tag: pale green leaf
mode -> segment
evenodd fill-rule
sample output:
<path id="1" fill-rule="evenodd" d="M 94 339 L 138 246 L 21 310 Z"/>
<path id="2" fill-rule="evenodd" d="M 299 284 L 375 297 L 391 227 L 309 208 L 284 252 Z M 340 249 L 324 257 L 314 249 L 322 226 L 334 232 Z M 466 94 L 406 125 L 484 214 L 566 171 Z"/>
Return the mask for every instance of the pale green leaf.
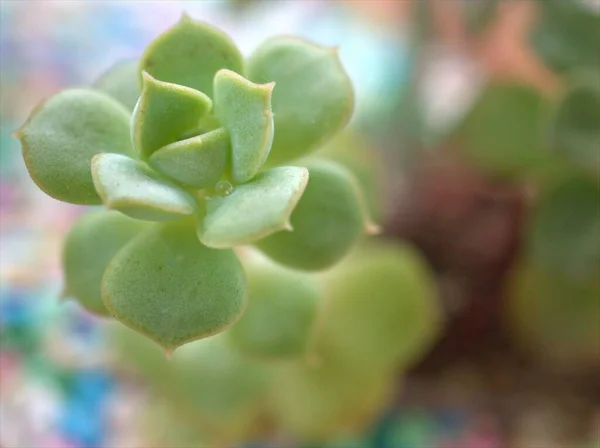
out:
<path id="1" fill-rule="evenodd" d="M 111 314 L 127 326 L 144 334 L 169 351 L 187 342 L 217 334 L 232 325 L 240 316 L 246 303 L 246 280 L 244 271 L 234 252 L 230 250 L 215 250 L 205 247 L 198 241 L 192 225 L 187 223 L 156 224 L 125 246 L 109 264 L 103 278 L 103 301 Z"/>
<path id="2" fill-rule="evenodd" d="M 213 196 L 206 199 L 206 207 L 204 219 L 199 221 L 198 234 L 201 241 L 209 247 L 222 248 L 235 246 L 250 243 L 280 230 L 285 229 L 289 230 L 289 219 L 307 184 L 308 178 L 308 171 L 301 167 L 277 167 L 261 173 L 250 182 L 237 186 L 228 196 Z"/>
<path id="3" fill-rule="evenodd" d="M 251 56 L 248 61 L 248 78 L 254 82 L 263 84 L 270 82 L 276 82 L 272 100 L 275 128 L 275 135 L 268 161 L 268 165 L 277 165 L 300 157 L 315 149 L 344 127 L 348 122 L 354 110 L 354 96 L 351 83 L 338 57 L 337 50 L 321 47 L 297 38 L 287 37 L 277 37 L 264 42 Z"/>
<path id="4" fill-rule="evenodd" d="M 211 97 L 213 93 L 213 78 L 219 69 L 226 68 L 239 73 L 243 73 L 244 59 L 233 42 L 226 34 L 206 23 L 192 20 L 189 16 L 184 14 L 179 22 L 159 36 L 148 46 L 141 59 L 140 68 L 160 80 L 190 87 L 200 91 Z"/>
<path id="5" fill-rule="evenodd" d="M 114 65 L 106 72 L 94 83 L 93 87 L 107 94 L 120 102 L 128 111 L 132 112 L 141 94 L 141 86 L 139 78 L 138 68 L 139 62 L 136 60 L 124 60 Z"/>
<path id="6" fill-rule="evenodd" d="M 200 119 L 212 109 L 212 101 L 207 96 L 200 92 L 190 88 L 157 80 L 147 73 L 143 71 L 143 89 L 139 100 L 134 110 L 131 120 L 131 136 L 134 147 L 143 158 L 148 158 L 153 152 L 166 145 L 176 142 L 184 133 L 194 129 L 199 125 Z"/>
<path id="7" fill-rule="evenodd" d="M 217 72 L 214 82 L 214 92 L 215 112 L 220 121 L 229 132 L 231 140 L 231 178 L 236 183 L 248 182 L 259 170 L 264 163 L 269 153 L 273 140 L 274 130 L 273 115 L 271 109 L 271 99 L 274 83 L 258 85 L 251 82 L 234 72 L 224 69 Z"/>
<path id="8" fill-rule="evenodd" d="M 273 260 L 296 269 L 309 270 L 319 270 L 327 268 L 338 262 L 352 247 L 357 240 L 368 228 L 364 203 L 354 178 L 345 168 L 332 162 L 324 161 L 315 161 L 308 166 L 309 180 L 306 190 L 292 213 L 290 221 L 293 231 L 280 231 L 257 242 L 256 246 Z"/>
<path id="9" fill-rule="evenodd" d="M 320 297 L 320 291 L 313 277 L 265 262 L 253 262 L 245 266 L 249 284 L 249 303 L 244 315 L 227 333 L 235 347 L 245 354 L 261 359 L 284 359 L 305 355 L 315 328 Z"/>
<path id="10" fill-rule="evenodd" d="M 101 292 L 101 280 L 108 263 L 124 245 L 145 228 L 146 223 L 132 219 L 116 211 L 97 211 L 83 215 L 72 227 L 66 237 L 63 248 L 62 261 L 65 284 L 64 296 L 75 297 L 83 307 L 94 313 L 105 316 L 109 315 L 102 301 Z"/>
<path id="11" fill-rule="evenodd" d="M 144 220 L 157 221 L 175 220 L 195 213 L 197 205 L 193 197 L 188 193 L 175 184 L 162 178 L 143 163 L 121 155 L 113 154 L 99 154 L 92 161 L 92 172 L 96 189 L 107 208 L 118 210 L 131 217 Z"/>
<path id="12" fill-rule="evenodd" d="M 183 184 L 201 189 L 214 187 L 220 179 L 226 168 L 230 146 L 228 133 L 225 129 L 221 128 L 203 134 L 165 146 L 152 154 L 148 161 L 150 165 L 159 172 Z"/>
<path id="13" fill-rule="evenodd" d="M 62 201 L 78 204 L 97 204 L 101 202 L 94 188 L 90 167 L 91 160 L 94 155 L 106 152 L 132 154 L 129 138 L 129 115 L 123 106 L 113 99 L 98 91 L 82 89 L 70 89 L 57 94 L 37 107 L 16 135 L 21 141 L 24 159 L 30 175 L 39 188 L 50 196 Z"/>

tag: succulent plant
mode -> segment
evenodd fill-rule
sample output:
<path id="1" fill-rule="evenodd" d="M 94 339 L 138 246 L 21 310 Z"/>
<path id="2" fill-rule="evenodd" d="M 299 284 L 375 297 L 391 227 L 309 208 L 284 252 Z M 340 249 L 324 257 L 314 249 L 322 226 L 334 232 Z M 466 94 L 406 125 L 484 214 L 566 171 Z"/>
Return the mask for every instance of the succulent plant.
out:
<path id="1" fill-rule="evenodd" d="M 139 60 L 120 62 L 89 88 L 66 89 L 40 104 L 16 134 L 22 145 L 24 159 L 32 179 L 43 192 L 60 201 L 89 206 L 102 205 L 109 211 L 94 211 L 82 217 L 67 236 L 63 255 L 66 291 L 90 311 L 113 318 L 151 338 L 169 352 L 189 341 L 217 334 L 236 323 L 246 308 L 248 293 L 247 277 L 238 255 L 240 246 L 254 245 L 278 263 L 297 270 L 324 270 L 339 262 L 371 226 L 359 185 L 344 166 L 309 155 L 345 127 L 353 112 L 353 89 L 335 50 L 290 37 L 275 37 L 262 44 L 246 59 L 227 35 L 206 23 L 195 21 L 184 14 L 179 22 L 150 43 Z M 242 338 L 253 332 L 243 325 L 235 332 Z M 290 341 L 289 351 L 299 348 L 298 341 Z"/>

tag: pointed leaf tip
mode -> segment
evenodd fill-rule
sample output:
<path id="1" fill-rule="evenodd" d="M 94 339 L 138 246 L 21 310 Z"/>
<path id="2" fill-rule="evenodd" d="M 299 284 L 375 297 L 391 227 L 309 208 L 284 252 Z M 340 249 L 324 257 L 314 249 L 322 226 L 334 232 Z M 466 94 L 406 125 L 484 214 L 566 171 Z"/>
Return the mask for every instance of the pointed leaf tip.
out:
<path id="1" fill-rule="evenodd" d="M 215 104 L 215 112 L 222 124 L 229 131 L 231 142 L 231 175 L 234 182 L 239 183 L 247 182 L 259 171 L 269 154 L 274 134 L 274 125 L 271 107 L 271 99 L 274 86 L 274 82 L 263 84 L 255 84 L 236 73 L 222 68 L 216 75 L 214 80 Z"/>
<path id="2" fill-rule="evenodd" d="M 118 253 L 106 269 L 103 279 L 103 299 L 107 308 L 116 319 L 131 328 L 147 336 L 169 351 L 189 342 L 222 332 L 238 320 L 246 305 L 246 279 L 244 271 L 234 252 L 230 250 L 214 250 L 202 245 L 197 239 L 193 227 L 185 223 L 153 224 L 150 229 L 137 237 Z"/>
<path id="3" fill-rule="evenodd" d="M 173 183 L 163 178 L 143 163 L 118 154 L 102 154 L 95 157 L 92 161 L 92 169 L 94 182 L 99 195 L 108 209 L 118 210 L 133 218 L 154 221 L 164 221 L 180 219 L 186 216 L 192 215 L 196 212 L 197 206 L 195 199 L 185 191 Z"/>
<path id="4" fill-rule="evenodd" d="M 157 80 L 144 70 L 142 74 L 143 86 L 141 95 L 132 115 L 132 139 L 133 145 L 143 158 L 147 158 L 160 148 L 166 145 L 176 142 L 181 135 L 192 130 L 198 126 L 200 119 L 212 109 L 212 101 L 203 93 L 191 88 Z"/>
<path id="5" fill-rule="evenodd" d="M 216 73 L 219 69 L 226 68 L 242 74 L 244 70 L 244 62 L 241 54 L 229 36 L 222 31 L 206 23 L 194 20 L 184 12 L 179 22 L 156 38 L 147 48 L 141 59 L 140 70 L 145 70 L 154 77 L 163 81 L 190 87 L 204 93 L 210 97 L 213 97 L 213 80 Z"/>
<path id="6" fill-rule="evenodd" d="M 235 188 L 229 195 L 222 197 L 214 197 L 207 201 L 204 219 L 199 223 L 198 230 L 199 238 L 205 245 L 216 248 L 231 247 L 250 243 L 280 230 L 285 229 L 291 215 L 306 187 L 308 180 L 308 169 L 300 167 L 279 167 L 263 172 L 251 181 Z"/>

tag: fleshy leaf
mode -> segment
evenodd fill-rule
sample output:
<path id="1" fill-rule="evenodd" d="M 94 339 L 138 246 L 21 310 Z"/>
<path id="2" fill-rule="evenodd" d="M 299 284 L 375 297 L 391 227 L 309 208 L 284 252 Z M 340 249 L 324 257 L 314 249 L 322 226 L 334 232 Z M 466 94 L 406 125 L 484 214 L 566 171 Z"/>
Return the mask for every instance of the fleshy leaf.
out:
<path id="1" fill-rule="evenodd" d="M 148 158 L 153 152 L 166 145 L 176 142 L 181 135 L 192 130 L 198 126 L 201 118 L 207 114 L 212 108 L 212 101 L 207 96 L 200 92 L 190 88 L 160 81 L 143 72 L 143 89 L 139 100 L 133 112 L 131 128 L 133 146 L 143 158 Z"/>
<path id="2" fill-rule="evenodd" d="M 106 72 L 94 83 L 93 87 L 107 94 L 121 103 L 128 111 L 132 112 L 141 94 L 141 87 L 138 72 L 138 66 L 139 64 L 137 60 L 124 60 L 114 65 Z"/>
<path id="3" fill-rule="evenodd" d="M 144 334 L 170 351 L 187 342 L 217 334 L 230 326 L 240 317 L 246 302 L 246 280 L 244 271 L 234 252 L 230 250 L 213 250 L 202 245 L 198 240 L 191 224 L 185 223 L 156 224 L 125 246 L 109 264 L 103 278 L 103 301 L 111 314 L 127 326 Z"/>
<path id="4" fill-rule="evenodd" d="M 224 127 L 228 130 L 231 140 L 231 178 L 236 183 L 243 183 L 249 181 L 259 170 L 264 163 L 269 153 L 273 140 L 274 130 L 273 115 L 271 109 L 271 99 L 274 83 L 260 85 L 252 83 L 236 73 L 229 70 L 224 69 L 217 72 L 214 82 L 214 91 L 215 113 Z"/>
<path id="5" fill-rule="evenodd" d="M 551 147 L 563 152 L 572 160 L 580 166 L 600 173 L 600 82 L 600 71 L 592 71 L 578 74 L 573 81 L 573 85 L 560 104 L 555 117 L 549 128 L 551 135 Z"/>
<path id="6" fill-rule="evenodd" d="M 535 52 L 547 66 L 558 72 L 565 72 L 571 69 L 582 68 L 597 68 L 600 64 L 600 12 L 592 3 L 583 1 L 546 0 L 538 3 L 540 11 L 538 22 L 532 29 L 530 37 L 530 42 Z"/>
<path id="7" fill-rule="evenodd" d="M 118 210 L 133 218 L 154 221 L 176 220 L 196 212 L 197 204 L 192 196 L 175 184 L 162 178 L 143 163 L 118 154 L 99 154 L 92 161 L 92 172 L 96 189 L 107 208 Z"/>
<path id="8" fill-rule="evenodd" d="M 213 79 L 218 70 L 226 68 L 238 73 L 243 73 L 244 69 L 243 57 L 231 39 L 225 33 L 203 22 L 193 20 L 188 16 L 184 14 L 177 24 L 156 38 L 147 48 L 141 60 L 140 70 L 146 71 L 156 78 L 168 82 L 190 87 L 200 91 L 212 98 L 213 94 Z"/>
<path id="9" fill-rule="evenodd" d="M 276 87 L 273 92 L 272 105 L 276 132 L 268 161 L 268 165 L 277 165 L 300 157 L 313 150 L 343 128 L 348 122 L 353 112 L 354 104 L 354 95 L 351 83 L 341 64 L 336 50 L 318 46 L 300 39 L 289 37 L 278 37 L 266 41 L 252 54 L 248 62 L 248 78 L 257 83 L 276 82 Z"/>
<path id="10" fill-rule="evenodd" d="M 301 356 L 306 353 L 316 322 L 320 292 L 312 277 L 268 263 L 256 262 L 245 266 L 249 284 L 249 300 L 247 309 L 241 319 L 227 333 L 235 347 L 245 354 L 262 359 L 282 359 Z"/>
<path id="11" fill-rule="evenodd" d="M 147 162 L 157 171 L 183 184 L 200 189 L 213 187 L 219 181 L 226 167 L 230 145 L 227 130 L 220 128 L 185 140 L 179 141 L 166 146 L 153 153 Z"/>
<path id="12" fill-rule="evenodd" d="M 592 275 L 597 275 L 600 270 L 600 187 L 596 180 L 577 177 L 565 180 L 545 193 L 533 214 L 529 232 L 529 250 L 532 258 L 541 268 L 557 271 L 567 277 L 586 278 Z"/>
<path id="13" fill-rule="evenodd" d="M 600 361 L 600 291 L 600 283 L 597 270 L 592 277 L 581 281 L 561 275 L 554 270 L 548 270 L 538 264 L 535 260 L 526 259 L 519 262 L 512 271 L 509 281 L 509 293 L 507 299 L 507 310 L 506 317 L 510 333 L 520 345 L 528 349 L 537 357 L 556 365 L 570 369 L 585 367 L 595 368 Z"/>
<path id="14" fill-rule="evenodd" d="M 437 299 L 433 276 L 425 261 L 415 249 L 387 242 L 383 245 L 370 244 L 357 250 L 343 262 L 329 272 L 325 280 L 325 302 L 322 307 L 327 311 L 319 325 L 320 332 L 315 342 L 316 356 L 333 356 L 350 369 L 368 369 L 372 371 L 387 371 L 399 368 L 405 370 L 425 355 L 435 341 L 440 329 L 441 311 Z"/>
<path id="15" fill-rule="evenodd" d="M 207 246 L 217 248 L 231 247 L 250 243 L 280 230 L 289 228 L 289 218 L 303 193 L 308 181 L 308 171 L 301 167 L 278 167 L 262 172 L 248 183 L 237 186 L 228 196 L 215 196 L 207 198 L 204 220 L 199 221 L 198 234 L 201 241 Z"/>
<path id="16" fill-rule="evenodd" d="M 540 168 L 550 159 L 551 153 L 543 146 L 543 141 L 549 104 L 540 92 L 526 85 L 514 83 L 498 83 L 489 85 L 456 130 L 455 142 L 468 162 L 487 172 L 507 177 L 519 176 Z"/>
<path id="17" fill-rule="evenodd" d="M 95 191 L 89 163 L 94 155 L 106 152 L 132 154 L 129 136 L 129 115 L 123 106 L 115 100 L 98 91 L 82 89 L 71 89 L 59 93 L 37 107 L 27 121 L 15 135 L 21 140 L 24 160 L 31 177 L 41 190 L 55 199 L 76 204 L 98 204 L 102 202 Z"/>
<path id="18" fill-rule="evenodd" d="M 123 246 L 144 229 L 147 224 L 141 221 L 135 220 L 115 211 L 98 211 L 89 213 L 83 216 L 73 225 L 65 239 L 62 257 L 63 270 L 65 278 L 65 292 L 67 296 L 75 297 L 83 307 L 94 313 L 105 316 L 109 315 L 102 301 L 101 292 L 101 283 L 103 274 L 109 262 Z"/>
<path id="19" fill-rule="evenodd" d="M 332 162 L 324 161 L 314 161 L 308 167 L 310 179 L 307 187 L 291 216 L 291 226 L 294 231 L 280 231 L 257 242 L 256 246 L 273 260 L 293 268 L 305 270 L 320 270 L 331 266 L 340 260 L 367 229 L 364 204 L 354 178 L 345 168 Z"/>

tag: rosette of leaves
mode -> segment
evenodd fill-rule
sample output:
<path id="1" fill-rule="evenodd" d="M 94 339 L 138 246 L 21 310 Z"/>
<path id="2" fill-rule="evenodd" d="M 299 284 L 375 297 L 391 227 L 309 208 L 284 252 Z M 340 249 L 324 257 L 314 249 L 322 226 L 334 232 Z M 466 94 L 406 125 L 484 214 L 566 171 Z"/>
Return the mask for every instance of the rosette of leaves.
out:
<path id="1" fill-rule="evenodd" d="M 292 37 L 274 37 L 261 45 L 245 59 L 228 36 L 219 30 L 183 15 L 178 23 L 151 42 L 139 60 L 120 63 L 89 88 L 70 89 L 60 92 L 37 107 L 16 135 L 21 140 L 24 160 L 31 176 L 40 189 L 55 199 L 75 204 L 104 206 L 109 210 L 84 217 L 67 237 L 64 258 L 67 294 L 80 300 L 89 310 L 112 317 L 155 340 L 169 352 L 186 342 L 219 333 L 237 321 L 246 307 L 247 279 L 234 248 L 253 243 L 276 262 L 301 270 L 322 270 L 340 261 L 368 227 L 361 193 L 351 173 L 335 163 L 313 160 L 305 167 L 299 160 L 322 145 L 347 125 L 353 110 L 353 89 L 335 51 Z"/>

